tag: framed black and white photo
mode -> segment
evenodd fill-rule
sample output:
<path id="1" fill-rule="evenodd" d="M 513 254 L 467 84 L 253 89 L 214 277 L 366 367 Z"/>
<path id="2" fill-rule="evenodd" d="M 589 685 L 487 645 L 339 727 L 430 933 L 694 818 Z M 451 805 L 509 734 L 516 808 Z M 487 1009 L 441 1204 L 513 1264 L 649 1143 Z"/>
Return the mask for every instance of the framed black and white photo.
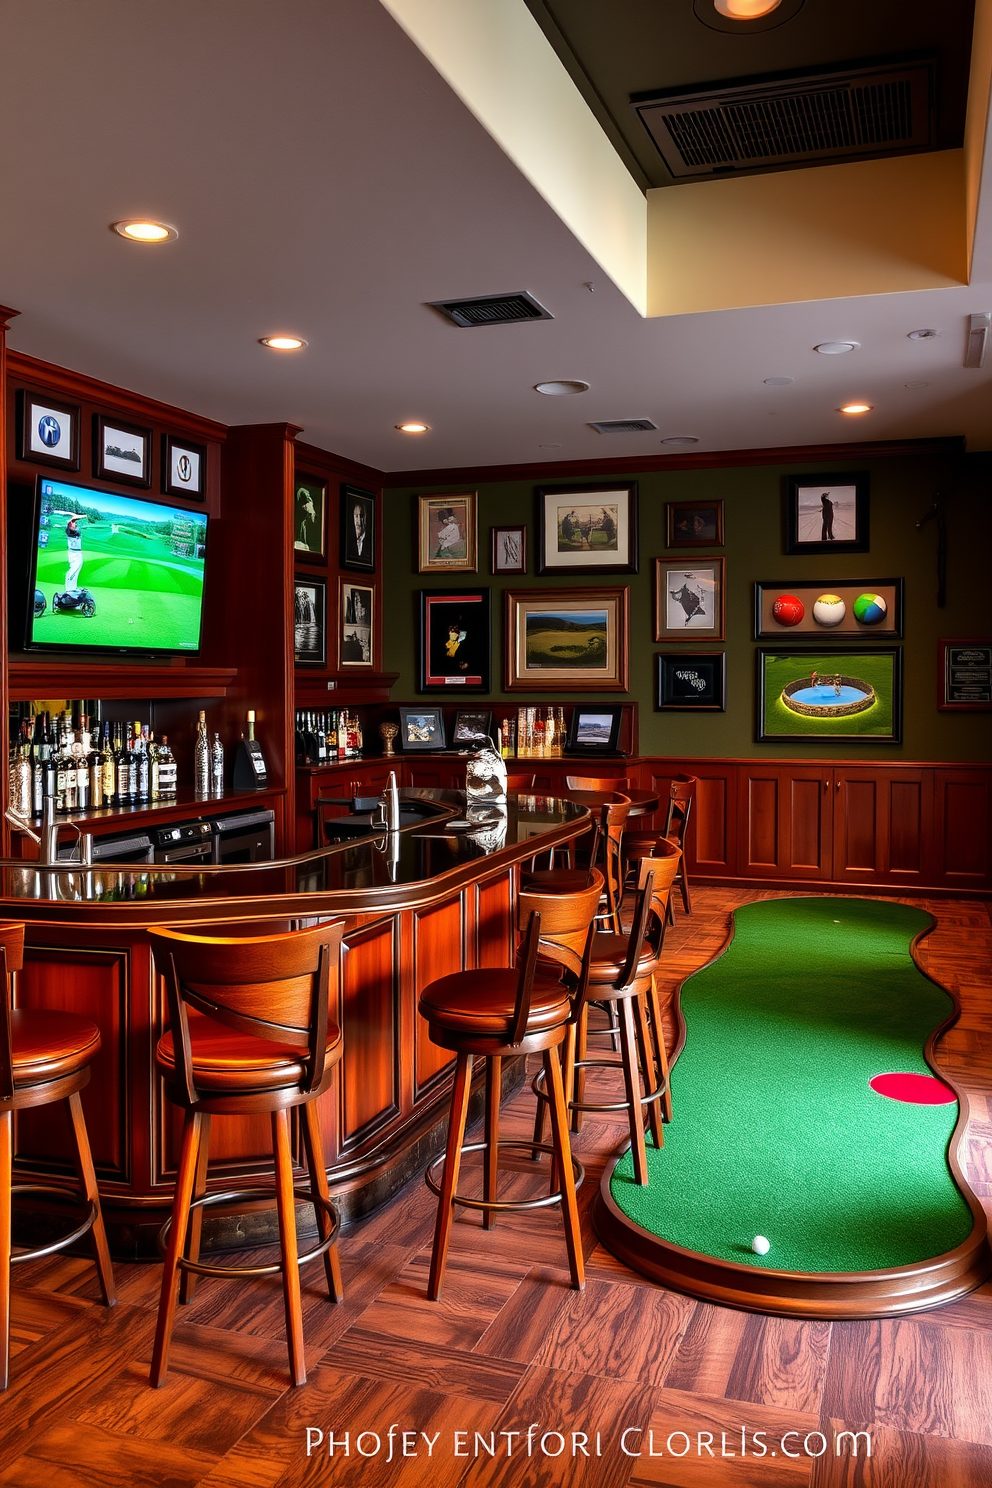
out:
<path id="1" fill-rule="evenodd" d="M 325 480 L 297 473 L 294 486 L 295 493 L 294 508 L 294 548 L 301 560 L 318 564 L 326 561 L 325 522 L 327 486 Z"/>
<path id="2" fill-rule="evenodd" d="M 462 693 L 489 693 L 490 687 L 491 630 L 490 592 L 488 588 L 460 588 L 421 591 L 420 655 L 420 691 L 437 690 Z"/>
<path id="3" fill-rule="evenodd" d="M 477 748 L 484 744 L 491 736 L 492 710 L 460 710 L 456 712 L 450 745 L 455 748 Z"/>
<path id="4" fill-rule="evenodd" d="M 538 574 L 590 575 L 636 573 L 638 569 L 637 483 L 633 482 L 622 485 L 597 484 L 554 488 L 537 489 Z"/>
<path id="5" fill-rule="evenodd" d="M 164 493 L 202 500 L 205 494 L 206 464 L 206 447 L 175 436 L 165 435 L 162 442 L 162 484 Z"/>
<path id="6" fill-rule="evenodd" d="M 490 567 L 493 575 L 504 574 L 527 574 L 527 549 L 526 545 L 527 531 L 525 524 L 517 526 L 494 526 L 490 529 L 491 537 L 491 550 Z"/>
<path id="7" fill-rule="evenodd" d="M 151 485 L 152 430 L 129 424 L 107 415 L 96 414 L 94 418 L 94 475 L 103 480 L 146 488 Z"/>
<path id="8" fill-rule="evenodd" d="M 445 734 L 442 710 L 440 706 L 426 705 L 422 707 L 403 707 L 399 708 L 400 720 L 400 743 L 404 751 L 415 751 L 440 750 L 445 747 Z"/>
<path id="9" fill-rule="evenodd" d="M 373 667 L 373 641 L 374 587 L 339 578 L 339 646 L 338 659 L 340 667 Z"/>
<path id="10" fill-rule="evenodd" d="M 322 666 L 326 664 L 326 583 L 324 579 L 296 574 L 295 581 L 294 633 L 294 655 L 297 663 Z"/>
<path id="11" fill-rule="evenodd" d="M 80 410 L 78 405 L 69 404 L 42 394 L 22 390 L 18 393 L 19 413 L 17 424 L 18 440 L 17 449 L 18 459 L 49 465 L 66 470 L 79 470 Z"/>
<path id="12" fill-rule="evenodd" d="M 340 491 L 340 536 L 339 557 L 340 567 L 355 571 L 374 572 L 376 548 L 376 512 L 375 497 L 373 493 L 348 484 L 342 484 Z"/>
<path id="13" fill-rule="evenodd" d="M 692 653 L 663 653 L 656 657 L 657 671 L 656 707 L 660 710 L 725 711 L 726 652 L 721 651 Z"/>
<path id="14" fill-rule="evenodd" d="M 790 554 L 869 552 L 869 479 L 866 472 L 836 474 L 817 474 L 787 478 L 785 524 L 785 553 Z"/>
<path id="15" fill-rule="evenodd" d="M 684 557 L 677 559 L 655 559 L 654 641 L 690 641 L 701 639 L 722 641 L 725 637 L 725 559 L 721 557 L 690 560 Z"/>

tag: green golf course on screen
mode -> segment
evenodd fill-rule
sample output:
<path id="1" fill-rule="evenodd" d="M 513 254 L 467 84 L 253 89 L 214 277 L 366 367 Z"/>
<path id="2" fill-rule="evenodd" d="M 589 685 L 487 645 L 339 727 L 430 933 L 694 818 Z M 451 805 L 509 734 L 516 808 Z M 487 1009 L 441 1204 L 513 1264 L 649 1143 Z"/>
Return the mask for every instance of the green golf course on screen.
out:
<path id="1" fill-rule="evenodd" d="M 30 636 L 32 645 L 152 651 L 197 651 L 200 641 L 207 514 L 46 479 L 39 480 L 34 597 Z"/>

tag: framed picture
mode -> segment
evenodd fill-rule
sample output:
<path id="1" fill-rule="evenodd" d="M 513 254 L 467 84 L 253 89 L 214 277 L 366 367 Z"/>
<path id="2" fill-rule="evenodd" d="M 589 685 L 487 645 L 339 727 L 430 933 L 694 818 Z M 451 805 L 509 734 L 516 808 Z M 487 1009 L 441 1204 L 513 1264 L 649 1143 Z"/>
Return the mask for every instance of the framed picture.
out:
<path id="1" fill-rule="evenodd" d="M 152 430 L 125 423 L 111 416 L 98 414 L 94 418 L 94 475 L 103 480 L 146 488 L 151 485 L 151 464 Z"/>
<path id="2" fill-rule="evenodd" d="M 666 519 L 666 546 L 670 548 L 724 546 L 724 500 L 717 499 L 709 501 L 685 502 L 667 502 L 665 507 Z"/>
<path id="3" fill-rule="evenodd" d="M 183 496 L 203 500 L 205 495 L 206 457 L 206 447 L 175 436 L 165 435 L 162 441 L 162 489 L 166 494 Z"/>
<path id="4" fill-rule="evenodd" d="M 402 749 L 406 751 L 442 750 L 445 746 L 445 738 L 443 717 L 441 707 L 426 705 L 422 707 L 403 707 L 399 708 L 400 720 L 400 741 Z"/>
<path id="5" fill-rule="evenodd" d="M 637 573 L 638 567 L 637 483 L 621 485 L 600 484 L 537 490 L 538 574 L 606 574 Z"/>
<path id="6" fill-rule="evenodd" d="M 859 743 L 901 743 L 901 648 L 851 648 L 832 651 L 805 649 L 793 652 L 763 648 L 757 651 L 757 742 L 806 742 L 855 741 Z"/>
<path id="7" fill-rule="evenodd" d="M 591 706 L 577 705 L 573 711 L 565 745 L 565 752 L 570 755 L 586 753 L 603 755 L 617 753 L 623 712 L 622 706 L 596 705 Z"/>
<path id="8" fill-rule="evenodd" d="M 689 565 L 686 559 L 655 559 L 654 584 L 654 638 L 655 642 L 690 641 L 699 638 L 721 641 L 725 639 L 725 559 L 721 557 L 701 558 Z"/>
<path id="9" fill-rule="evenodd" d="M 505 590 L 504 640 L 505 690 L 627 691 L 628 681 L 628 590 L 627 586 Z"/>
<path id="10" fill-rule="evenodd" d="M 339 578 L 339 598 L 338 663 L 340 668 L 361 667 L 372 668 L 374 664 L 373 635 L 375 590 L 373 586 Z"/>
<path id="11" fill-rule="evenodd" d="M 419 572 L 476 572 L 478 565 L 477 540 L 477 492 L 449 496 L 419 495 Z"/>
<path id="12" fill-rule="evenodd" d="M 294 635 L 294 655 L 297 663 L 326 666 L 326 580 L 297 574 L 295 580 Z"/>
<path id="13" fill-rule="evenodd" d="M 992 640 L 943 640 L 939 641 L 939 669 L 938 708 L 942 710 L 975 711 L 992 709 Z"/>
<path id="14" fill-rule="evenodd" d="M 342 484 L 339 498 L 341 527 L 340 534 L 339 559 L 340 567 L 351 570 L 370 572 L 375 572 L 376 538 L 376 502 L 374 493 L 348 484 Z"/>
<path id="15" fill-rule="evenodd" d="M 294 549 L 302 557 L 316 563 L 326 562 L 326 507 L 327 485 L 324 480 L 298 473 L 295 480 L 294 525 Z"/>
<path id="16" fill-rule="evenodd" d="M 869 581 L 763 581 L 754 584 L 754 638 L 782 641 L 814 640 L 822 644 L 839 640 L 873 641 L 877 638 L 895 639 L 902 636 L 903 581 L 900 577 Z"/>
<path id="17" fill-rule="evenodd" d="M 786 488 L 785 553 L 790 554 L 839 552 L 844 553 L 869 551 L 869 488 L 867 472 L 836 474 L 819 474 L 789 477 Z"/>
<path id="18" fill-rule="evenodd" d="M 492 710 L 463 710 L 456 711 L 451 740 L 452 748 L 480 747 L 490 738 L 492 730 Z"/>
<path id="19" fill-rule="evenodd" d="M 494 526 L 490 529 L 491 545 L 491 571 L 492 575 L 505 574 L 527 574 L 527 530 L 525 525 L 500 527 Z"/>
<path id="20" fill-rule="evenodd" d="M 78 470 L 80 461 L 80 407 L 42 394 L 21 390 L 18 392 L 17 453 L 19 459 L 53 466 L 66 470 Z"/>
<path id="21" fill-rule="evenodd" d="M 725 711 L 726 653 L 721 651 L 661 654 L 656 657 L 657 669 L 656 708 L 660 710 Z"/>
<path id="22" fill-rule="evenodd" d="M 420 691 L 436 689 L 486 693 L 490 692 L 491 630 L 490 590 L 486 587 L 474 589 L 421 590 L 420 635 Z"/>

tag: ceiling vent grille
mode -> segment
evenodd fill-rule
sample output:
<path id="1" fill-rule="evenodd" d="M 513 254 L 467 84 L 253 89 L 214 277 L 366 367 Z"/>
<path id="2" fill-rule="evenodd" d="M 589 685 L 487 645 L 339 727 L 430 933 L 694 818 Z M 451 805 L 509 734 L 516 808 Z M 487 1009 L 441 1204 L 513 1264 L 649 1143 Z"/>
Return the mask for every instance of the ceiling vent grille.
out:
<path id="1" fill-rule="evenodd" d="M 872 156 L 927 150 L 933 145 L 934 67 L 931 61 L 899 66 L 872 66 L 731 85 L 714 85 L 688 93 L 641 95 L 631 101 L 674 178 L 683 180 L 736 171 L 755 172 Z"/>
<path id="2" fill-rule="evenodd" d="M 589 426 L 601 434 L 624 434 L 657 430 L 658 426 L 648 418 L 636 418 L 634 419 L 622 419 L 599 421 L 591 421 Z"/>
<path id="3" fill-rule="evenodd" d="M 526 291 L 507 294 L 483 296 L 471 298 L 428 303 L 458 326 L 464 328 L 522 322 L 554 318 L 550 312 Z"/>

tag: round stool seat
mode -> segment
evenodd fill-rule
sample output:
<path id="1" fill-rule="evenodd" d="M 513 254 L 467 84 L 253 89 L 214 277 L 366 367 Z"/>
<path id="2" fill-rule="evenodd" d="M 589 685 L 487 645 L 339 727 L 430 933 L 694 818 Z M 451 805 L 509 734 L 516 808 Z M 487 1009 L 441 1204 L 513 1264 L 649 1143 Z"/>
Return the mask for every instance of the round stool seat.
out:
<path id="1" fill-rule="evenodd" d="M 572 894 L 582 892 L 589 887 L 590 877 L 588 870 L 558 868 L 531 871 L 521 874 L 521 887 L 524 892 Z"/>
<path id="2" fill-rule="evenodd" d="M 662 834 L 656 831 L 636 831 L 626 833 L 622 845 L 622 852 L 625 857 L 633 858 L 651 855 Z M 666 838 L 666 842 L 673 839 Z"/>
<path id="3" fill-rule="evenodd" d="M 599 932 L 594 939 L 589 979 L 591 985 L 615 983 L 623 972 L 629 947 L 628 936 Z M 655 955 L 649 943 L 645 941 L 642 945 L 635 973 L 637 977 L 648 974 L 655 960 Z"/>
<path id="4" fill-rule="evenodd" d="M 231 1092 L 243 1089 L 272 1091 L 299 1085 L 308 1072 L 305 1051 L 283 1044 L 240 1033 L 191 1008 L 188 1012 L 192 1071 L 197 1088 L 203 1092 Z M 176 1078 L 175 1052 L 171 1030 L 164 1034 L 157 1045 L 156 1061 L 160 1071 L 168 1081 Z M 327 1063 L 333 1062 L 331 1056 L 341 1042 L 340 1030 L 329 1024 L 327 1042 Z"/>
<path id="5" fill-rule="evenodd" d="M 100 1049 L 101 1041 L 99 1029 L 88 1019 L 80 1015 L 61 1011 L 13 1009 L 11 1015 L 12 1068 L 15 1086 L 28 1085 L 49 1081 L 75 1073 L 89 1064 Z"/>
<path id="6" fill-rule="evenodd" d="M 514 1013 L 520 974 L 512 969 L 490 968 L 469 972 L 455 973 L 429 984 L 420 994 L 419 1005 L 421 1014 L 434 1026 L 456 1033 L 495 1035 L 509 1034 Z M 571 1003 L 567 991 L 561 982 L 540 976 L 534 978 L 532 998 L 527 1022 L 529 1033 L 542 1032 L 565 1023 L 571 1015 Z"/>

